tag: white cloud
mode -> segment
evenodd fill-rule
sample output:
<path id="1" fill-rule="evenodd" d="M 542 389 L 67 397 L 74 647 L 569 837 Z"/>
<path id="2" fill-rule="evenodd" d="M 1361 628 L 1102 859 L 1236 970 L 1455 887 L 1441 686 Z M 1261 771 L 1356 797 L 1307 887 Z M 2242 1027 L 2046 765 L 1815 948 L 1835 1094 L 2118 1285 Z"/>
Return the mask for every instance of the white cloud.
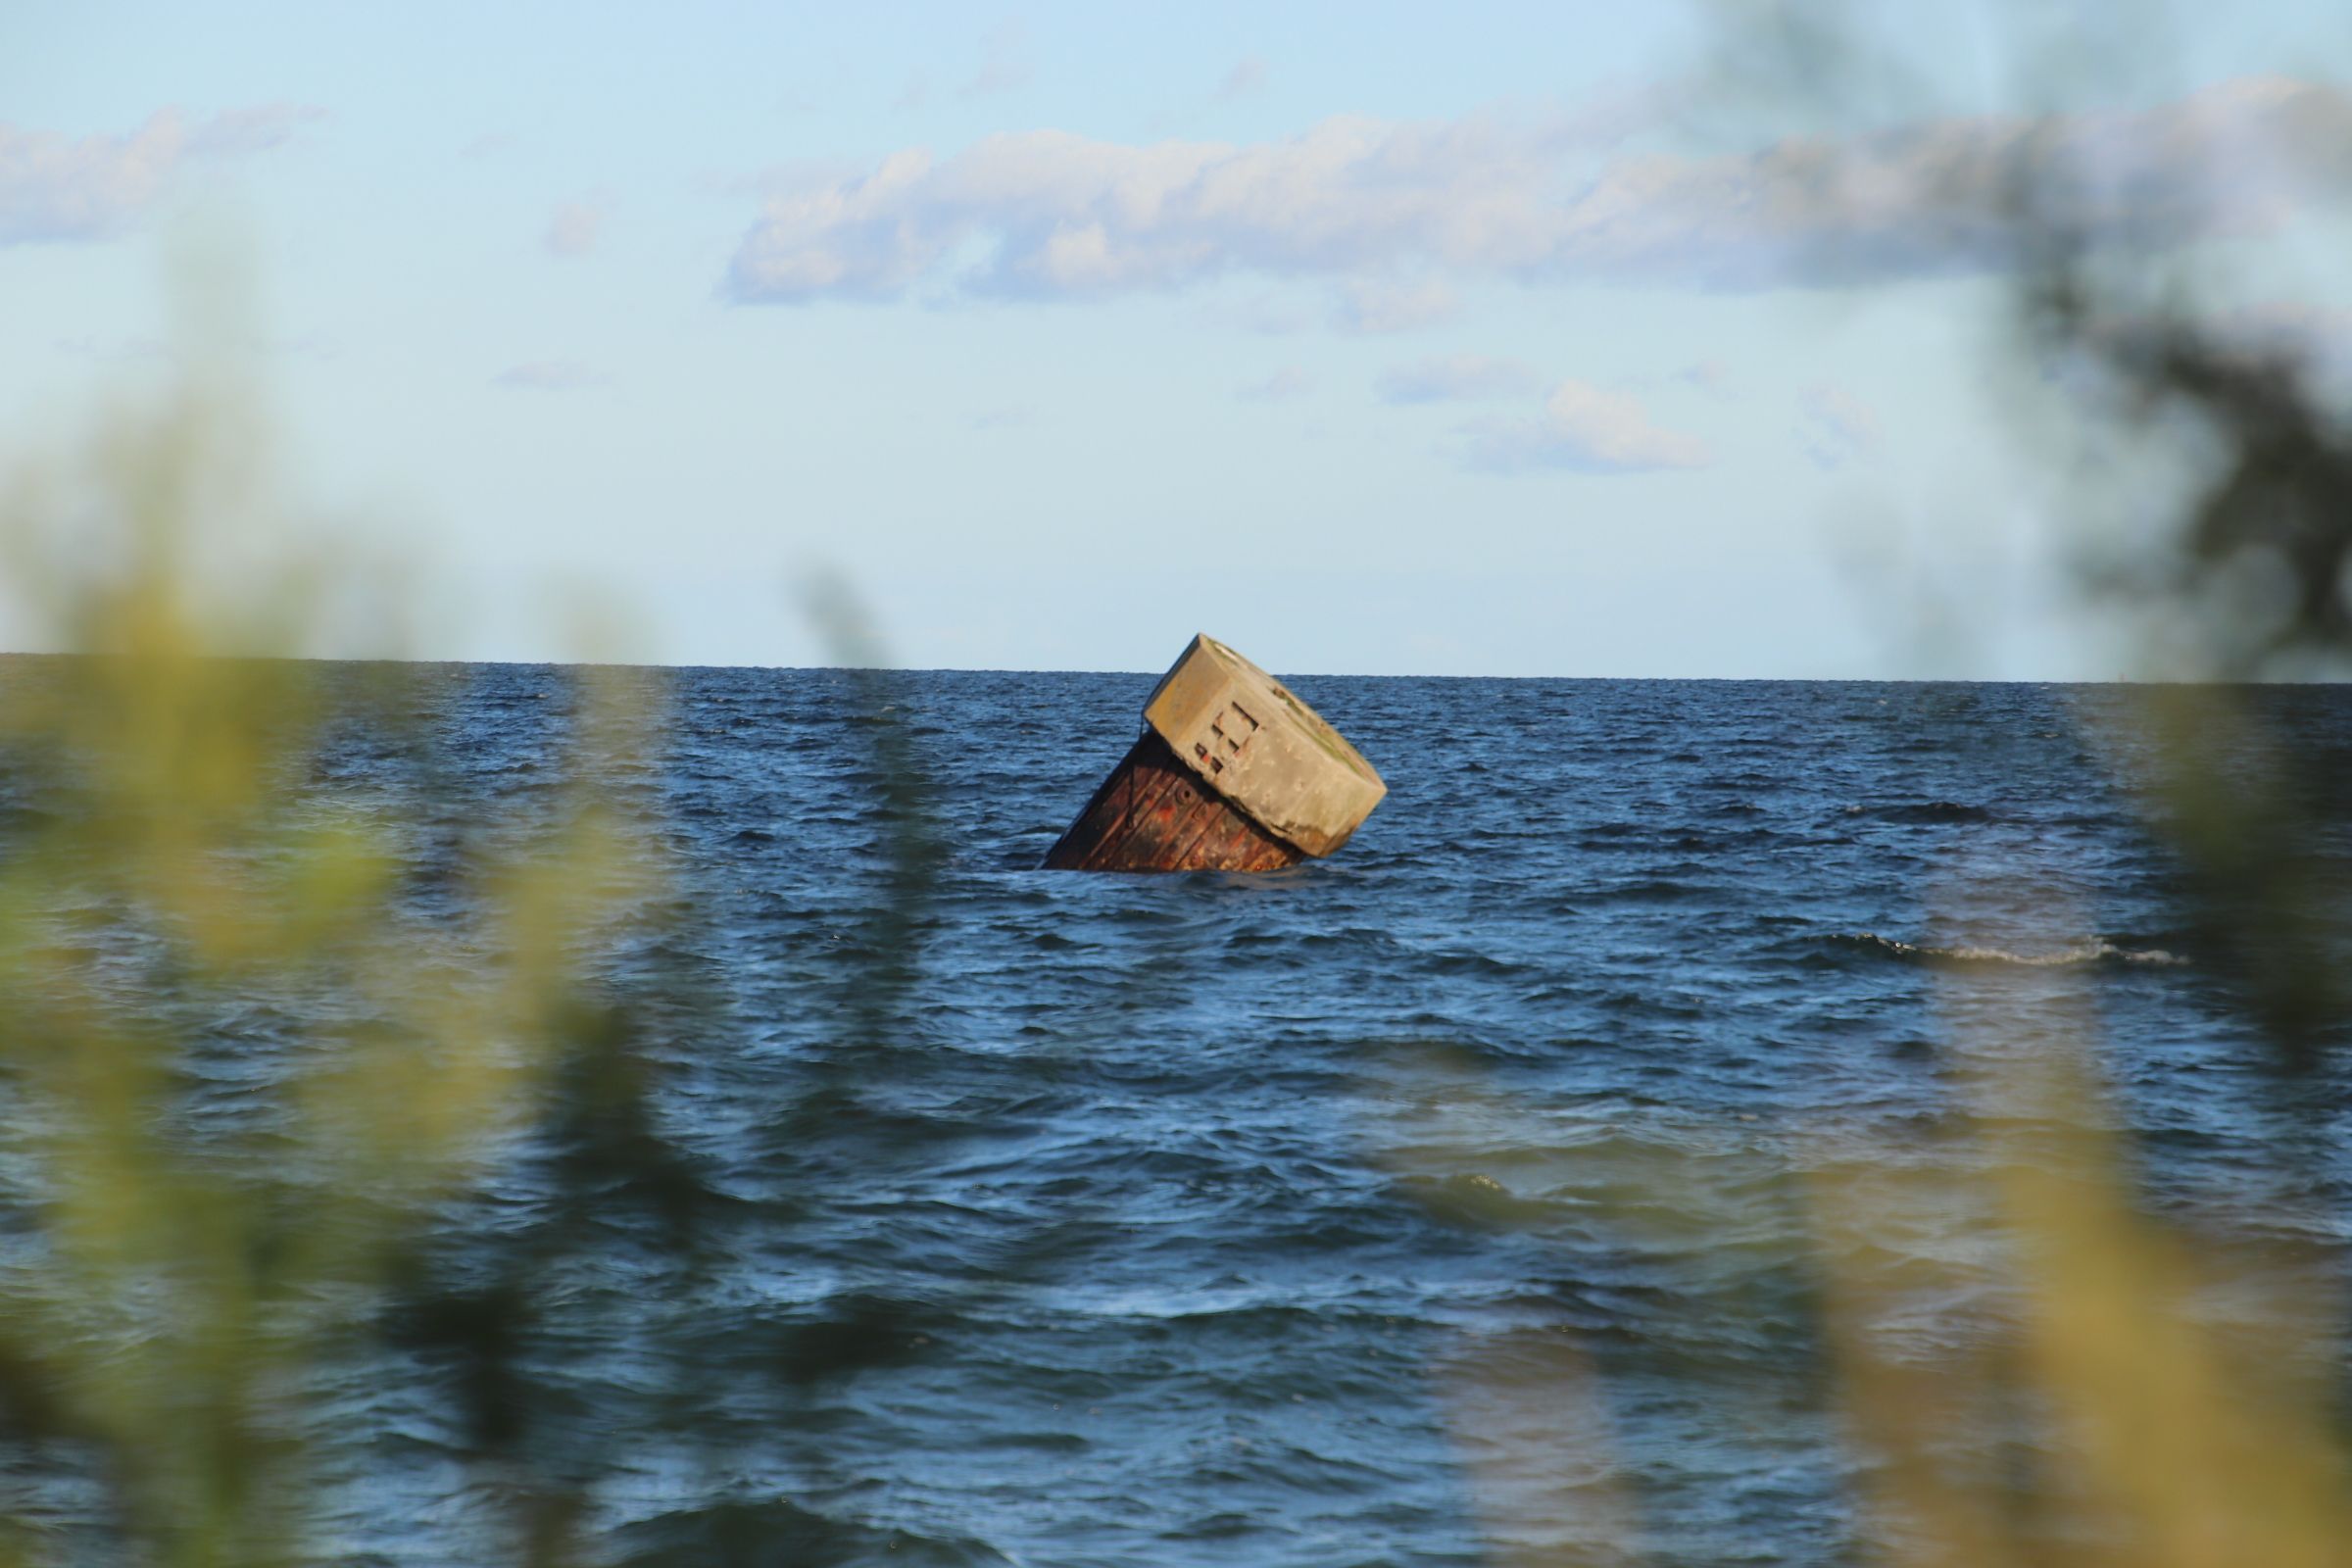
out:
<path id="1" fill-rule="evenodd" d="M 2014 259 L 2020 193 L 2055 204 L 2092 239 L 2152 245 L 2271 224 L 2299 206 L 2352 192 L 2352 98 L 2330 87 L 2269 76 L 2236 80 L 2154 109 L 2034 118 L 1952 117 L 1852 141 L 1790 139 L 1752 153 L 1693 158 L 1650 151 L 1603 157 L 1618 132 L 1585 115 L 1519 123 L 1486 116 L 1414 123 L 1340 116 L 1281 141 L 1112 143 L 1050 129 L 991 136 L 949 158 L 903 149 L 860 176 L 808 184 L 772 197 L 733 257 L 728 287 L 743 302 L 897 298 L 926 281 L 976 292 L 1065 298 L 1182 286 L 1237 271 L 1359 281 L 1386 275 L 1492 275 L 1533 282 L 1591 279 L 1716 288 L 1867 282 L 1996 268 Z"/>
<path id="2" fill-rule="evenodd" d="M 1634 396 L 1568 379 L 1555 386 L 1541 416 L 1524 419 L 1480 421 L 1464 428 L 1470 439 L 1464 456 L 1471 466 L 1500 472 L 1551 467 L 1594 474 L 1694 469 L 1711 465 L 1712 451 L 1696 437 L 1659 427 Z"/>
<path id="3" fill-rule="evenodd" d="M 0 123 L 0 245 L 101 240 L 121 233 L 156 207 L 182 172 L 193 164 L 244 157 L 282 145 L 324 112 L 288 104 L 233 110 L 196 121 L 174 107 L 160 111 L 133 132 L 74 138 Z"/>
<path id="4" fill-rule="evenodd" d="M 544 244 L 550 253 L 560 257 L 574 258 L 590 254 L 598 242 L 607 214 L 604 204 L 595 201 L 568 202 L 559 206 L 551 219 L 544 237 Z"/>
<path id="5" fill-rule="evenodd" d="M 1294 366 L 1286 366 L 1262 380 L 1246 384 L 1236 389 L 1236 396 L 1244 401 L 1264 402 L 1281 402 L 1294 400 L 1312 390 L 1313 382 L 1304 371 Z"/>
<path id="6" fill-rule="evenodd" d="M 1236 270 L 1347 276 L 1392 257 L 1474 261 L 1499 244 L 1532 261 L 1542 253 L 1538 235 L 1508 240 L 1531 211 L 1528 188 L 1550 183 L 1551 172 L 1524 136 L 1482 122 L 1396 126 L 1365 119 L 1334 119 L 1290 141 L 1250 146 L 1174 141 L 1132 147 L 1051 130 L 996 135 L 944 162 L 917 148 L 894 153 L 864 176 L 773 197 L 734 257 L 729 285 L 739 299 L 888 298 L 901 295 L 977 241 L 990 255 L 960 281 L 983 292 L 1075 295 L 1180 285 Z"/>
<path id="7" fill-rule="evenodd" d="M 493 377 L 493 384 L 505 388 L 529 391 L 566 391 L 601 385 L 607 379 L 600 373 L 579 362 L 567 360 L 549 360 L 523 363 L 510 368 Z"/>
<path id="8" fill-rule="evenodd" d="M 1830 472 L 1874 456 L 1881 443 L 1880 422 L 1874 410 L 1845 389 L 1829 383 L 1817 383 L 1800 389 L 1797 399 L 1799 413 L 1798 439 L 1805 456 L 1819 469 Z"/>
<path id="9" fill-rule="evenodd" d="M 1395 404 L 1456 401 L 1528 394 L 1542 383 L 1534 368 L 1518 360 L 1466 354 L 1456 354 L 1423 359 L 1383 372 L 1375 387 L 1383 400 Z"/>

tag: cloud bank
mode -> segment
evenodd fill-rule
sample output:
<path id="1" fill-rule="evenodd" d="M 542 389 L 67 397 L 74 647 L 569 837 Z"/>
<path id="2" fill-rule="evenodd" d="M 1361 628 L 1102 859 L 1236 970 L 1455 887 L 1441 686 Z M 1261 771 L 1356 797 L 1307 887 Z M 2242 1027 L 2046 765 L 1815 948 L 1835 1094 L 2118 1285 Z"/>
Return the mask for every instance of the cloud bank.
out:
<path id="1" fill-rule="evenodd" d="M 282 145 L 324 112 L 286 104 L 233 110 L 197 121 L 178 109 L 162 109 L 133 132 L 74 138 L 0 122 L 0 245 L 96 241 L 122 233 L 155 208 L 181 172 L 193 164 L 244 157 Z"/>
<path id="2" fill-rule="evenodd" d="M 739 302 L 898 299 L 920 287 L 1032 298 L 1079 298 L 1181 287 L 1239 271 L 1348 281 L 1442 273 L 1527 281 L 1644 282 L 1712 289 L 1877 282 L 1996 269 L 2013 259 L 2020 195 L 2058 207 L 2093 240 L 2161 245 L 2270 224 L 2301 206 L 2352 193 L 2352 99 L 2334 88 L 2279 76 L 2237 79 L 2157 108 L 2052 116 L 1946 118 L 1856 140 L 1793 139 L 1736 155 L 1613 154 L 1573 117 L 1523 124 L 1489 117 L 1413 123 L 1340 116 L 1283 141 L 1114 143 L 1051 129 L 991 136 L 947 159 L 907 148 L 858 176 L 813 182 L 771 198 L 735 252 L 725 286 Z"/>

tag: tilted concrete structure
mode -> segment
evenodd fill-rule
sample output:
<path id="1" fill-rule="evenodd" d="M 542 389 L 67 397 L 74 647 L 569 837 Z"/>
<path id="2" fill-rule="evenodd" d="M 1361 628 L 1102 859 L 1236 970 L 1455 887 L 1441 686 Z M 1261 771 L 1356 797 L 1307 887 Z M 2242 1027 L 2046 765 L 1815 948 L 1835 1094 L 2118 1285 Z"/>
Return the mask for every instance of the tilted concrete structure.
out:
<path id="1" fill-rule="evenodd" d="M 1200 634 L 1155 687 L 1144 709 L 1145 733 L 1048 856 L 1049 869 L 1270 869 L 1329 854 L 1344 844 L 1387 793 L 1384 781 L 1352 746 L 1283 684 L 1223 643 Z"/>

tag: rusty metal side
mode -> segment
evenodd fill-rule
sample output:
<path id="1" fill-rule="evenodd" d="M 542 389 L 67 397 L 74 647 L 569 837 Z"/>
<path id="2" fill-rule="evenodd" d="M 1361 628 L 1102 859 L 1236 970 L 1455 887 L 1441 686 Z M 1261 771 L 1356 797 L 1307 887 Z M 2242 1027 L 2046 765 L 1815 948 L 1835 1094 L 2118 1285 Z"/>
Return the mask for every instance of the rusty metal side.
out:
<path id="1" fill-rule="evenodd" d="M 1045 858 L 1046 869 L 1265 871 L 1291 865 L 1302 858 L 1302 852 L 1271 835 L 1203 785 L 1155 732 L 1146 731 Z"/>

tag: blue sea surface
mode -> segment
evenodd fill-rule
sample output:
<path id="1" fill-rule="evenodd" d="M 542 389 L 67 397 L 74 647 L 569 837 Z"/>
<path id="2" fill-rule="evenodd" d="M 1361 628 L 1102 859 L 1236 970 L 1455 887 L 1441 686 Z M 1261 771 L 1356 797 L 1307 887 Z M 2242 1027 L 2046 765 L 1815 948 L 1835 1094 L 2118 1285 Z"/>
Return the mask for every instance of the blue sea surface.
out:
<path id="1" fill-rule="evenodd" d="M 1038 861 L 1135 735 L 1147 675 L 692 669 L 629 674 L 662 720 L 598 786 L 650 827 L 670 891 L 661 923 L 599 956 L 600 981 L 645 998 L 655 1125 L 692 1191 L 680 1207 L 618 1192 L 531 1275 L 544 1295 L 514 1396 L 551 1471 L 578 1476 L 606 1550 L 646 1561 L 1113 1565 L 1842 1562 L 1874 1555 L 1870 1464 L 1844 1437 L 1824 1293 L 1878 1292 L 1904 1354 L 1959 1353 L 2003 1305 L 2005 1275 L 1963 1193 L 1984 1157 L 1964 1112 L 2006 1090 L 1998 1065 L 2087 1057 L 2101 1074 L 2142 1201 L 2196 1232 L 2268 1245 L 2325 1281 L 2344 1273 L 2352 1107 L 2339 1055 L 2285 1075 L 2183 910 L 2184 875 L 2148 825 L 2147 757 L 2122 689 L 2017 685 L 1298 677 L 1293 684 L 1385 774 L 1390 796 L 1333 858 L 1263 876 L 1043 873 Z M 396 1345 L 340 1374 L 328 1534 L 355 1562 L 465 1561 L 496 1514 L 452 1366 Z M 437 674 L 421 707 L 443 757 L 416 855 L 562 790 L 575 683 L 563 668 L 475 665 Z M 485 1278 L 559 1199 L 551 1166 L 517 1157 L 448 1221 Z M 321 758 L 311 791 L 365 801 L 401 758 L 356 731 Z M 2352 695 L 2320 688 L 2265 696 L 2298 732 L 2352 739 Z M 222 1069 L 208 1089 L 224 1106 L 273 1092 L 268 1073 Z M 2352 860 L 2342 818 L 2322 823 L 2310 853 Z M 1838 1221 L 1859 1194 L 1879 1203 L 1867 1238 Z"/>

